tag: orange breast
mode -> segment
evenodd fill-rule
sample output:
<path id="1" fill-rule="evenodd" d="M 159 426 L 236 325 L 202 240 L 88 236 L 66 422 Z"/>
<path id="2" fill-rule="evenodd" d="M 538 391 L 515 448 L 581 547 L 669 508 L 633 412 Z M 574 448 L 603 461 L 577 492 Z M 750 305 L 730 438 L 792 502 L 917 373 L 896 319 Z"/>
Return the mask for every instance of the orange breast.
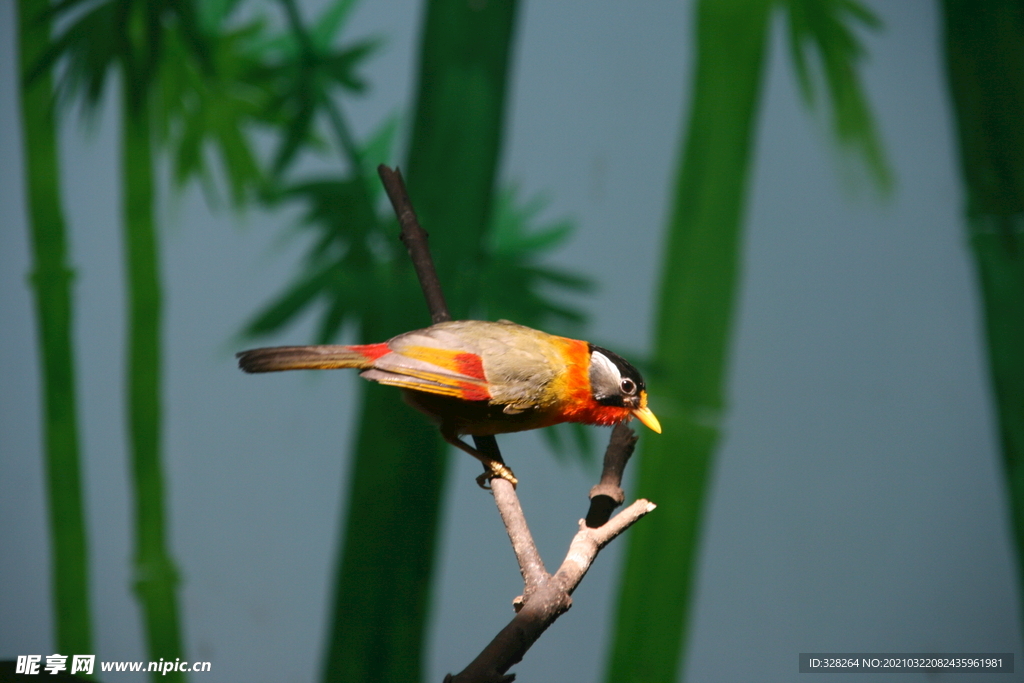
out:
<path id="1" fill-rule="evenodd" d="M 573 422 L 595 425 L 612 425 L 631 417 L 631 411 L 626 408 L 601 405 L 593 399 L 589 375 L 590 367 L 590 347 L 587 342 L 565 338 L 557 338 L 568 369 L 553 383 L 552 392 L 556 398 L 558 419 L 550 423 Z"/>

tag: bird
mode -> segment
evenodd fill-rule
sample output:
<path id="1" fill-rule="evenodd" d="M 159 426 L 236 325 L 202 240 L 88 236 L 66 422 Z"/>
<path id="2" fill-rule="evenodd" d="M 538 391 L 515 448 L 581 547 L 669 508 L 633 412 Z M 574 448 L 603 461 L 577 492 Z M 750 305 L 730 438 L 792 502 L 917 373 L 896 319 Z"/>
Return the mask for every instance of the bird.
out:
<path id="1" fill-rule="evenodd" d="M 437 424 L 445 441 L 483 462 L 486 472 L 477 479 L 481 487 L 493 477 L 505 478 L 515 486 L 518 480 L 502 460 L 466 444 L 459 436 L 487 436 L 536 429 L 567 422 L 595 425 L 612 425 L 635 418 L 655 432 L 661 434 L 661 425 L 649 406 L 646 385 L 639 371 L 621 356 L 589 342 L 553 335 L 508 321 L 457 320 L 438 323 L 426 328 L 403 333 L 381 343 L 358 345 L 320 345 L 265 347 L 238 352 L 239 367 L 248 374 L 305 369 L 358 369 L 362 378 L 401 389 L 406 402 Z"/>

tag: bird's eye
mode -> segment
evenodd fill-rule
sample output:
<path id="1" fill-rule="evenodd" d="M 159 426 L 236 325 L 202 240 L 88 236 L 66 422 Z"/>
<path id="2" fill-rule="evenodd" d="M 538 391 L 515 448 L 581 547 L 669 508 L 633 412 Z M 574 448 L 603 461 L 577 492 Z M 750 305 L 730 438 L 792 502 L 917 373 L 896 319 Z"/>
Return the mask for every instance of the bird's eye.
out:
<path id="1" fill-rule="evenodd" d="M 620 384 L 620 388 L 623 394 L 630 395 L 634 394 L 636 390 L 636 383 L 632 379 L 628 378 L 623 378 Z"/>

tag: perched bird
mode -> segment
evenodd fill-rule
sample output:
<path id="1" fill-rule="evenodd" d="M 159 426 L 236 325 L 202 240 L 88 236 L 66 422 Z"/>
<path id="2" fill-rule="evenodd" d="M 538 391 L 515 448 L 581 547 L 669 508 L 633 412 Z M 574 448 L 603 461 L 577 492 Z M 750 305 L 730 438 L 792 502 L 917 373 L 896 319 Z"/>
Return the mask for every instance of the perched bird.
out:
<path id="1" fill-rule="evenodd" d="M 639 372 L 620 356 L 587 342 L 556 336 L 507 321 L 449 321 L 399 335 L 383 343 L 350 346 L 334 345 L 272 347 L 239 352 L 239 368 L 250 373 L 303 369 L 357 368 L 363 378 L 402 389 L 406 401 L 438 424 L 444 440 L 482 461 L 489 470 L 479 481 L 498 476 L 517 482 L 504 463 L 466 444 L 459 435 L 484 436 L 534 429 L 567 422 L 609 426 L 634 417 L 659 434 L 661 425 L 647 405 L 646 386 Z"/>

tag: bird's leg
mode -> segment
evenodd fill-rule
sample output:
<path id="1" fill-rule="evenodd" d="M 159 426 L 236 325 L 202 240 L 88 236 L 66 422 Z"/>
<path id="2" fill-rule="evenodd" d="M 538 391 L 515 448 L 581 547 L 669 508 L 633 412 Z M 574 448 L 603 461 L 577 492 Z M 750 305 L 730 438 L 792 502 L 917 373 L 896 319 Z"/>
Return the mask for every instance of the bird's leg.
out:
<path id="1" fill-rule="evenodd" d="M 487 471 L 477 477 L 476 481 L 481 488 L 490 489 L 488 483 L 491 478 L 499 477 L 508 480 L 515 487 L 518 482 L 512 471 L 502 460 L 500 456 L 496 458 L 484 453 L 477 449 L 470 446 L 459 438 L 457 434 L 443 429 L 441 431 L 443 437 L 448 443 L 465 452 L 482 462 Z"/>

